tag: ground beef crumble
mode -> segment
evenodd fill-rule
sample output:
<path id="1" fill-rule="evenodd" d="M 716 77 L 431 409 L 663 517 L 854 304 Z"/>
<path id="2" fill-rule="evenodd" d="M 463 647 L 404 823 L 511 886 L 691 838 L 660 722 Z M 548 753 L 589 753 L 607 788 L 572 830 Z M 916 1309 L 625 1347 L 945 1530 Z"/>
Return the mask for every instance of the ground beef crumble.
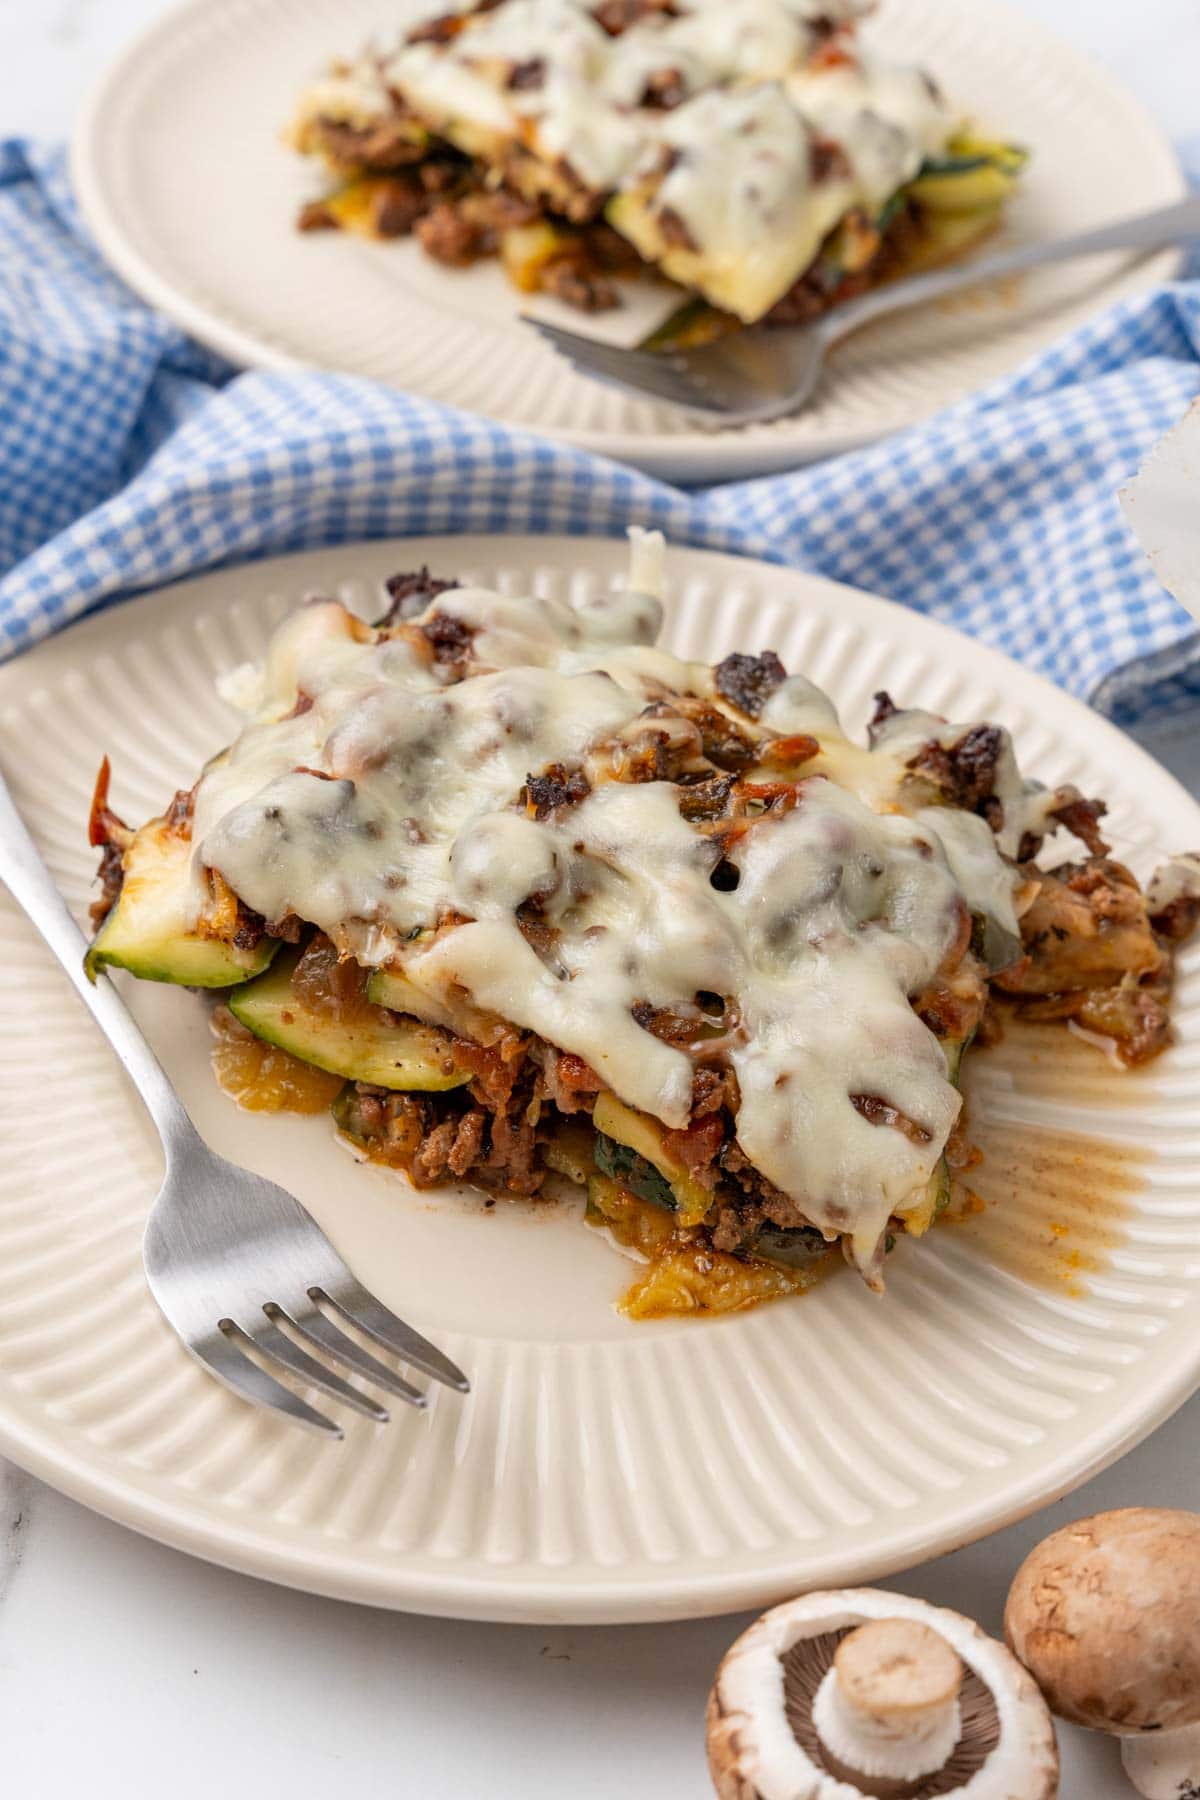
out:
<path id="1" fill-rule="evenodd" d="M 467 267 L 494 247 L 494 238 L 483 225 L 466 217 L 458 206 L 449 201 L 443 200 L 435 203 L 415 221 L 415 233 L 425 252 L 435 260 L 452 267 Z"/>
<path id="2" fill-rule="evenodd" d="M 733 652 L 714 669 L 714 679 L 718 692 L 728 701 L 753 718 L 758 718 L 770 697 L 786 678 L 786 669 L 776 654 L 769 650 L 757 656 Z"/>
<path id="3" fill-rule="evenodd" d="M 451 614 L 435 613 L 419 627 L 432 648 L 435 663 L 444 670 L 461 678 L 469 664 L 472 645 L 477 634 L 476 629 Z"/>
<path id="4" fill-rule="evenodd" d="M 749 1244 L 761 1225 L 768 1223 L 783 1229 L 797 1229 L 811 1224 L 800 1207 L 757 1170 L 735 1139 L 730 1138 L 723 1144 L 719 1159 L 720 1169 L 736 1199 L 720 1206 L 711 1232 L 714 1248 L 735 1253 Z"/>
<path id="5" fill-rule="evenodd" d="M 672 110 L 684 102 L 688 96 L 687 82 L 682 71 L 675 67 L 668 66 L 651 72 L 647 78 L 640 97 L 640 104 L 651 109 Z"/>
<path id="6" fill-rule="evenodd" d="M 428 195 L 418 173 L 398 174 L 375 178 L 365 203 L 372 232 L 380 238 L 389 239 L 407 236 L 429 204 Z M 332 199 L 320 199 L 306 203 L 299 214 L 298 229 L 305 233 L 341 230 L 344 223 Z"/>
<path id="7" fill-rule="evenodd" d="M 529 773 L 518 797 L 519 802 L 531 817 L 541 822 L 562 810 L 578 804 L 591 793 L 591 784 L 581 769 L 569 770 L 562 763 L 552 763 L 539 773 Z"/>
<path id="8" fill-rule="evenodd" d="M 341 1128 L 381 1160 L 403 1169 L 417 1187 L 431 1187 L 454 1177 L 517 1195 L 537 1194 L 547 1173 L 540 1159 L 536 1125 L 541 1072 L 528 1056 L 526 1041 L 515 1034 L 497 1046 L 483 1047 L 461 1039 L 452 1039 L 455 1060 L 474 1071 L 467 1086 L 439 1094 L 396 1093 L 361 1083 L 350 1084 L 336 1110 Z"/>
<path id="9" fill-rule="evenodd" d="M 719 770 L 741 772 L 756 760 L 758 749 L 754 739 L 716 706 L 705 700 L 685 696 L 673 700 L 671 710 L 694 723 L 699 731 L 703 756 Z"/>
<path id="10" fill-rule="evenodd" d="M 1000 727 L 987 724 L 972 725 L 953 745 L 945 746 L 933 739 L 922 747 L 906 766 L 931 778 L 948 803 L 982 815 L 997 828 L 1003 826 L 1003 808 L 994 791 L 997 771 L 1006 737 Z"/>
<path id="11" fill-rule="evenodd" d="M 423 132 L 413 132 L 413 116 L 399 108 L 394 117 L 363 127 L 327 118 L 315 121 L 312 130 L 322 154 L 334 168 L 353 173 L 361 171 L 388 172 L 425 159 L 429 154 L 429 146 Z"/>
<path id="12" fill-rule="evenodd" d="M 545 60 L 541 57 L 532 57 L 514 63 L 509 73 L 506 83 L 507 88 L 512 91 L 528 91 L 540 89 L 544 84 L 546 69 Z"/>
<path id="13" fill-rule="evenodd" d="M 677 16 L 677 8 L 673 0 L 602 0 L 592 10 L 592 16 L 610 36 L 619 36 L 631 27 L 645 19 L 657 15 L 668 17 Z"/>
<path id="14" fill-rule="evenodd" d="M 459 584 L 454 581 L 433 577 L 427 566 L 423 565 L 418 571 L 401 572 L 389 577 L 385 583 L 390 602 L 389 608 L 377 623 L 378 629 L 385 629 L 395 624 L 412 620 L 424 612 L 431 602 L 447 591 L 453 591 Z"/>
<path id="15" fill-rule="evenodd" d="M 1107 805 L 1103 800 L 1086 798 L 1072 788 L 1062 790 L 1062 801 L 1048 815 L 1079 838 L 1093 855 L 1105 855 L 1109 847 L 1099 828 L 1099 820 L 1107 814 Z"/>
<path id="16" fill-rule="evenodd" d="M 1151 924 L 1157 934 L 1170 943 L 1182 943 L 1192 934 L 1200 917 L 1200 895 L 1179 895 L 1179 896 L 1151 914 Z"/>
<path id="17" fill-rule="evenodd" d="M 233 943 L 236 948 L 243 951 L 252 951 L 266 934 L 266 923 L 262 916 L 248 909 L 239 900 L 237 924 L 233 936 Z"/>
<path id="18" fill-rule="evenodd" d="M 681 816 L 691 823 L 710 823 L 727 815 L 730 807 L 730 797 L 737 778 L 733 773 L 714 776 L 680 788 L 678 803 Z"/>

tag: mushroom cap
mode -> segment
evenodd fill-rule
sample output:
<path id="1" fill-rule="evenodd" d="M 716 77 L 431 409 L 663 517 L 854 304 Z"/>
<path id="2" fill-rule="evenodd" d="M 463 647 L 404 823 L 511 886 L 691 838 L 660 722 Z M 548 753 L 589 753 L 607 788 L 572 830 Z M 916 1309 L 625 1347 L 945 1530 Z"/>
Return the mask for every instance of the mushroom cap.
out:
<path id="1" fill-rule="evenodd" d="M 1174 1729 L 1200 1721 L 1200 1515 L 1182 1511 L 1135 1507 L 1094 1515 L 1054 1532 L 1029 1554 L 1014 1579 L 1005 1611 L 1005 1634 L 1010 1647 L 1034 1676 L 1055 1713 L 1077 1724 L 1117 1734 Z"/>
<path id="2" fill-rule="evenodd" d="M 708 1703 L 707 1742 L 710 1774 L 719 1800 L 848 1800 L 855 1788 L 802 1744 L 789 1718 L 786 1661 L 806 1640 L 823 1639 L 827 1666 L 841 1635 L 871 1620 L 914 1620 L 928 1627 L 962 1659 L 968 1681 L 994 1708 L 985 1756 L 977 1753 L 960 1788 L 940 1789 L 946 1800 L 959 1792 L 975 1800 L 1053 1800 L 1058 1791 L 1058 1760 L 1052 1720 L 1033 1682 L 1006 1648 L 961 1615 L 900 1594 L 867 1588 L 813 1593 L 769 1610 L 732 1644 L 718 1671 Z M 863 1777 L 863 1794 L 876 1791 L 869 1777 Z"/>

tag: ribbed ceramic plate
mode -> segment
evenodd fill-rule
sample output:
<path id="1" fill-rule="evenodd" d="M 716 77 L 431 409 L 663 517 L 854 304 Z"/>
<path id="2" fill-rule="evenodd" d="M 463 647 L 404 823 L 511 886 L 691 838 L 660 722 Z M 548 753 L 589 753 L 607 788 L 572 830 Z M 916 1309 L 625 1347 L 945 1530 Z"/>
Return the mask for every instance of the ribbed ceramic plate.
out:
<path id="1" fill-rule="evenodd" d="M 624 395 L 573 373 L 518 318 L 518 299 L 492 262 L 461 273 L 438 268 L 413 243 L 376 246 L 326 233 L 303 237 L 293 229 L 297 208 L 314 189 L 313 173 L 279 141 L 299 89 L 334 53 L 351 51 L 373 31 L 395 32 L 397 0 L 196 0 L 154 26 L 104 79 L 75 134 L 73 172 L 86 217 L 104 252 L 135 288 L 194 335 L 240 363 L 277 368 L 310 363 L 365 376 L 635 463 L 674 479 L 713 480 L 777 469 L 847 449 L 906 426 L 1001 375 L 1106 304 L 1171 274 L 1173 257 L 1088 259 L 876 324 L 839 349 L 813 408 L 797 419 L 735 432 L 702 430 L 676 409 Z M 1182 178 L 1167 139 L 1134 99 L 1095 66 L 1000 0 L 885 0 L 868 30 L 879 45 L 928 65 L 963 109 L 987 128 L 1031 146 L 1035 157 L 1006 233 L 1013 243 L 1062 236 L 1170 201 L 1182 193 Z"/>
<path id="2" fill-rule="evenodd" d="M 292 1186 L 382 1298 L 445 1346 L 474 1378 L 467 1400 L 436 1389 L 426 1416 L 402 1410 L 386 1430 L 347 1416 L 345 1443 L 330 1446 L 251 1410 L 209 1380 L 176 1344 L 143 1286 L 138 1237 L 160 1168 L 153 1130 L 103 1042 L 30 928 L 0 895 L 0 1450 L 100 1510 L 178 1546 L 257 1574 L 328 1593 L 410 1609 L 486 1618 L 582 1621 L 649 1619 L 730 1610 L 810 1585 L 863 1582 L 966 1541 L 1059 1494 L 1125 1450 L 1188 1395 L 1200 1370 L 1196 1306 L 1200 1275 L 1200 955 L 1187 953 L 1178 995 L 1179 1043 L 1146 1075 L 1116 1078 L 1097 1054 L 1055 1032 L 1039 1053 L 1017 1042 L 976 1059 L 973 1114 L 989 1155 L 974 1185 L 998 1205 L 896 1252 L 883 1301 L 845 1272 L 808 1296 L 722 1320 L 629 1324 L 613 1305 L 634 1270 L 572 1212 L 413 1193 L 397 1175 L 356 1163 L 335 1141 L 328 1120 L 242 1114 L 214 1087 L 204 1000 L 183 990 L 129 982 L 128 995 L 206 1137 L 221 1151 Z M 261 651 L 269 625 L 308 592 L 337 590 L 369 612 L 385 573 L 426 562 L 443 573 L 578 595 L 624 571 L 625 546 L 600 541 L 475 539 L 372 544 L 303 555 L 205 577 L 87 621 L 0 672 L 0 762 L 69 900 L 82 914 L 95 858 L 84 841 L 88 798 L 100 753 L 113 757 L 117 808 L 140 820 L 193 775 L 235 725 L 212 685 L 217 672 Z M 958 718 L 1003 717 L 1030 769 L 1108 795 L 1118 849 L 1144 874 L 1162 849 L 1200 845 L 1200 811 L 1169 777 L 1110 726 L 1006 660 L 904 610 L 807 576 L 709 554 L 671 553 L 670 643 L 702 658 L 769 645 L 829 688 L 857 729 L 878 686 Z"/>

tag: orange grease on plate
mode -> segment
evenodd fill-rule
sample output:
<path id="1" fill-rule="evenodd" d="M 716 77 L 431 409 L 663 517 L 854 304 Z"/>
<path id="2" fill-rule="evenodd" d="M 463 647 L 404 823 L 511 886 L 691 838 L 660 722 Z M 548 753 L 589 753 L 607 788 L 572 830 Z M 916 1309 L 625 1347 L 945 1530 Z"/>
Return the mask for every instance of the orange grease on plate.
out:
<path id="1" fill-rule="evenodd" d="M 971 1052 L 966 1061 L 967 1088 L 986 1092 L 992 1075 L 1002 1072 L 1006 1090 L 1014 1096 L 1056 1106 L 1080 1107 L 1097 1112 L 1098 1129 L 1112 1110 L 1145 1107 L 1147 1086 L 1156 1080 L 1156 1062 L 1130 1068 L 1117 1064 L 1101 1048 L 1066 1027 L 1061 1021 L 1033 1022 L 1016 1017 L 1009 1007 L 997 1009 L 1002 1034 L 997 1044 Z"/>
<path id="2" fill-rule="evenodd" d="M 211 1061 L 219 1087 L 245 1109 L 257 1112 L 279 1111 L 314 1115 L 327 1110 L 343 1086 L 342 1078 L 313 1067 L 256 1037 L 237 1021 L 225 1006 L 217 1006 L 210 1020 L 215 1041 Z"/>
<path id="3" fill-rule="evenodd" d="M 1118 1068 L 1098 1049 L 1057 1025 L 1022 1021 L 1005 1012 L 1002 1041 L 968 1061 L 969 1138 L 983 1153 L 982 1160 L 954 1181 L 952 1204 L 944 1219 L 976 1244 L 982 1256 L 1034 1285 L 1078 1297 L 1086 1291 L 1086 1277 L 1105 1271 L 1124 1238 L 1150 1153 L 1107 1137 L 1122 1110 L 1144 1106 L 1150 1070 Z M 1000 1112 L 1025 1111 L 1024 1104 L 1072 1108 L 1085 1128 L 1074 1130 L 997 1116 Z"/>
<path id="4" fill-rule="evenodd" d="M 971 1098 L 968 1138 L 983 1158 L 954 1177 L 951 1205 L 938 1223 L 971 1238 L 985 1259 L 1042 1289 L 1078 1296 L 1085 1292 L 1084 1277 L 1103 1271 L 1123 1239 L 1146 1159 L 1145 1152 L 1092 1135 L 991 1117 L 985 1092 Z M 697 1261 L 694 1246 L 674 1242 L 669 1215 L 620 1192 L 633 1216 L 597 1220 L 651 1259 L 646 1273 L 625 1296 L 622 1309 L 633 1317 L 651 1317 L 708 1306 L 719 1312 L 813 1286 L 830 1267 L 799 1273 L 743 1262 L 708 1251 Z M 1003 1073 L 1004 1095 L 1095 1110 L 1098 1126 L 1117 1108 L 1142 1104 L 1141 1072 L 1117 1069 L 1092 1046 L 1053 1025 L 1027 1024 L 1007 1016 L 1002 1041 L 968 1063 L 968 1087 L 987 1090 L 989 1069 Z M 343 1085 L 342 1079 L 312 1067 L 255 1037 L 222 1005 L 212 1014 L 214 1072 L 221 1089 L 247 1110 L 317 1114 L 329 1108 Z M 642 1237 L 647 1223 L 654 1228 L 649 1242 Z"/>
<path id="5" fill-rule="evenodd" d="M 973 1240 L 984 1258 L 1035 1286 L 1079 1296 L 1085 1291 L 1084 1277 L 1104 1271 L 1123 1239 L 1146 1158 L 1141 1151 L 1086 1135 L 1019 1124 L 981 1120 L 971 1131 L 984 1159 L 956 1184 L 945 1221 Z"/>

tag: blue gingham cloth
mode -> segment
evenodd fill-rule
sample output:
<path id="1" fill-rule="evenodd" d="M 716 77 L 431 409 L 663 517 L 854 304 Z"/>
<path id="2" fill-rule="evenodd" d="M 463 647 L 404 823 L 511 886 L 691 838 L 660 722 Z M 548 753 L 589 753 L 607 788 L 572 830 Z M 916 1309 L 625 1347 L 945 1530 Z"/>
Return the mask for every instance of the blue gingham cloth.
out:
<path id="1" fill-rule="evenodd" d="M 662 527 L 673 540 L 762 556 L 888 595 L 992 643 L 1128 722 L 1200 694 L 1200 633 L 1154 579 L 1118 510 L 1114 492 L 1200 390 L 1200 260 L 1184 279 L 1114 307 L 998 384 L 879 447 L 796 472 L 688 493 L 603 459 L 351 377 L 234 372 L 143 305 L 106 269 L 82 230 L 59 151 L 0 141 L 0 654 L 13 654 L 111 598 L 223 563 L 368 536 L 481 531 L 616 534 L 632 522 Z"/>

